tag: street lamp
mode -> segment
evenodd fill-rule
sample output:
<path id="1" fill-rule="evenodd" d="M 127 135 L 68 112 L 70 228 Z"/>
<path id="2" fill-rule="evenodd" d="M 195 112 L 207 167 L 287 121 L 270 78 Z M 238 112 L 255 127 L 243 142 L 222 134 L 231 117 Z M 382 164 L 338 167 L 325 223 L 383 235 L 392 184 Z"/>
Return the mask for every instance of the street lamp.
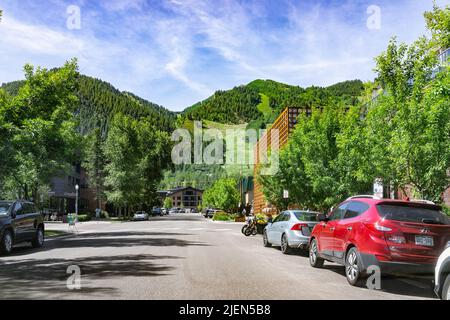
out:
<path id="1" fill-rule="evenodd" d="M 78 222 L 78 198 L 79 186 L 77 183 L 75 186 L 76 194 L 75 211 L 75 221 Z"/>

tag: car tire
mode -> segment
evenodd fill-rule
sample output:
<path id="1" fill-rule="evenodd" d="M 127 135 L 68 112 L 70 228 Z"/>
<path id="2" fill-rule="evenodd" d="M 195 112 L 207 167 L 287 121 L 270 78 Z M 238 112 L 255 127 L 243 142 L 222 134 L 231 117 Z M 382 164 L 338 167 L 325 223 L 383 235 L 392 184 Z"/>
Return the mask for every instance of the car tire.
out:
<path id="1" fill-rule="evenodd" d="M 442 292 L 441 299 L 444 300 L 450 300 L 450 274 L 447 274 L 447 275 L 442 288 Z"/>
<path id="2" fill-rule="evenodd" d="M 281 252 L 284 254 L 290 254 L 292 250 L 289 246 L 288 240 L 286 234 L 283 234 L 281 238 Z"/>
<path id="3" fill-rule="evenodd" d="M 11 231 L 9 230 L 5 230 L 0 244 L 0 253 L 5 255 L 9 255 L 12 251 L 13 241 L 13 236 Z"/>
<path id="4" fill-rule="evenodd" d="M 43 227 L 40 227 L 36 230 L 36 234 L 31 243 L 33 248 L 39 248 L 43 246 L 45 238 L 44 231 Z"/>
<path id="5" fill-rule="evenodd" d="M 360 256 L 358 250 L 354 247 L 352 247 L 348 252 L 346 255 L 345 260 L 345 273 L 348 283 L 353 286 L 357 286 L 359 282 L 363 277 L 362 264 L 361 266 Z"/>
<path id="6" fill-rule="evenodd" d="M 263 241 L 264 247 L 270 247 L 272 246 L 270 242 L 268 241 L 267 232 L 268 231 L 264 230 L 263 235 Z"/>
<path id="7" fill-rule="evenodd" d="M 311 242 L 309 250 L 309 257 L 310 265 L 315 268 L 319 268 L 323 267 L 324 263 L 324 259 L 320 258 L 319 255 L 317 241 L 316 239 L 313 239 Z"/>

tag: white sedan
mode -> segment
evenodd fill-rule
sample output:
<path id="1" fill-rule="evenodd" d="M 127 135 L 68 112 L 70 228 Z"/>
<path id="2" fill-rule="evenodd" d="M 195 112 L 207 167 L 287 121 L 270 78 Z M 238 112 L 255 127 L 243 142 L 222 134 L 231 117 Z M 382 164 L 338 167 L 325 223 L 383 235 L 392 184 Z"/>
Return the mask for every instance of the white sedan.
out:
<path id="1" fill-rule="evenodd" d="M 133 219 L 135 221 L 144 221 L 149 219 L 149 215 L 145 212 L 143 211 L 139 211 L 134 214 Z"/>

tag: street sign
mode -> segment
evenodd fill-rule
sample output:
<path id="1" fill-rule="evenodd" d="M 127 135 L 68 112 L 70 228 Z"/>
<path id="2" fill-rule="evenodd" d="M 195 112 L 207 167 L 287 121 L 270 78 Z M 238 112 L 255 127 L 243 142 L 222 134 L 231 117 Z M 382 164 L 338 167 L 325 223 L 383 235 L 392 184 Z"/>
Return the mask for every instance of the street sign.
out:
<path id="1" fill-rule="evenodd" d="M 382 179 L 378 178 L 376 179 L 375 180 L 373 186 L 373 191 L 374 195 L 380 198 L 384 197 L 383 196 L 383 184 Z"/>
<path id="2" fill-rule="evenodd" d="M 283 193 L 283 197 L 284 199 L 288 199 L 289 197 L 289 191 L 288 190 L 284 190 Z"/>

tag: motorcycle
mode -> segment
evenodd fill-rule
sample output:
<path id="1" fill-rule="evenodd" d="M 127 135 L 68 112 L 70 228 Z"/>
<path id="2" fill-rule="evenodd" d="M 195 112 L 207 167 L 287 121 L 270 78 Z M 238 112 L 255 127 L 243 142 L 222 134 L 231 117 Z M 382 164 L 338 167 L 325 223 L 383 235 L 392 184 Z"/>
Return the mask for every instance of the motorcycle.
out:
<path id="1" fill-rule="evenodd" d="M 257 233 L 257 222 L 256 217 L 252 216 L 253 217 L 248 217 L 246 223 L 242 228 L 241 231 L 245 236 L 256 235 Z"/>

